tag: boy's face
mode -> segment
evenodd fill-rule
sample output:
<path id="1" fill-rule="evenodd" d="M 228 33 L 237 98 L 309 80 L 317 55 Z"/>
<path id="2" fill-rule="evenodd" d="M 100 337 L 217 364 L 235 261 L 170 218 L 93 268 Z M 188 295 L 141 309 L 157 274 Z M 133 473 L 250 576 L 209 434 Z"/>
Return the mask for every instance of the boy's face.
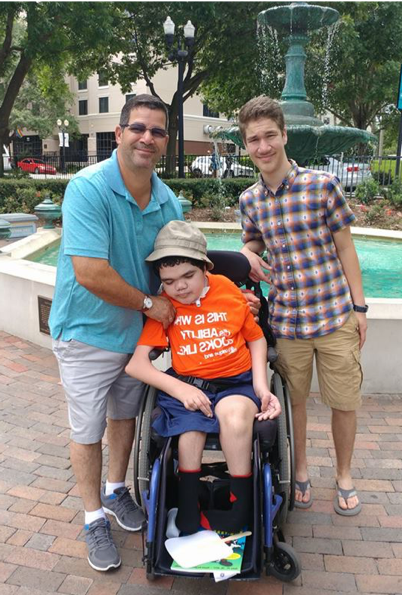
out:
<path id="1" fill-rule="evenodd" d="M 186 262 L 177 265 L 161 267 L 159 270 L 160 277 L 164 290 L 168 296 L 183 304 L 190 304 L 196 301 L 200 296 L 206 284 L 206 276 L 204 271 L 190 263 Z"/>
<path id="2" fill-rule="evenodd" d="M 287 142 L 287 137 L 286 130 L 282 132 L 276 122 L 269 118 L 262 118 L 251 121 L 247 124 L 245 136 L 245 145 L 251 159 L 260 170 L 263 176 L 269 176 L 277 172 L 287 165 L 287 158 L 285 150 L 285 146 Z"/>

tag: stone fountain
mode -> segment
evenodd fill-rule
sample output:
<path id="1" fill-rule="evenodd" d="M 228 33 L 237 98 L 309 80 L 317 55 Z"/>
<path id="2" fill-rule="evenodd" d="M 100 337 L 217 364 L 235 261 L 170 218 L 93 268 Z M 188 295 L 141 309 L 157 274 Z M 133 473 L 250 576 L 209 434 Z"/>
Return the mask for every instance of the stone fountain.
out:
<path id="1" fill-rule="evenodd" d="M 289 47 L 286 57 L 286 76 L 285 83 L 281 96 L 281 105 L 284 112 L 288 137 L 287 148 L 287 155 L 301 164 L 311 161 L 323 155 L 331 155 L 340 153 L 359 143 L 377 142 L 376 137 L 367 131 L 350 127 L 325 125 L 321 120 L 315 117 L 313 104 L 308 101 L 304 81 L 304 69 L 306 58 L 304 48 L 309 40 L 308 32 L 327 26 L 333 25 L 339 18 L 339 12 L 329 7 L 308 4 L 304 2 L 295 2 L 288 5 L 277 6 L 263 11 L 258 15 L 258 22 L 262 25 L 267 25 L 278 31 L 279 35 L 288 35 Z M 216 130 L 215 135 L 243 147 L 243 142 L 238 127 L 234 126 L 226 130 L 220 129 Z"/>

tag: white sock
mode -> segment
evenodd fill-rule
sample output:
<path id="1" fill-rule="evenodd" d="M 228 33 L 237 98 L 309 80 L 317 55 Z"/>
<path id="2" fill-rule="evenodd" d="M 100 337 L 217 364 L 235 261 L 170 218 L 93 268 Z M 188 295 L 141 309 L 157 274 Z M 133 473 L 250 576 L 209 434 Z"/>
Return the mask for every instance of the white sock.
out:
<path id="1" fill-rule="evenodd" d="M 106 518 L 105 511 L 104 513 L 103 507 L 99 509 L 94 511 L 89 512 L 85 511 L 85 524 L 87 525 L 101 518 Z"/>
<path id="2" fill-rule="evenodd" d="M 106 481 L 105 488 L 105 495 L 108 496 L 112 494 L 117 489 L 123 487 L 125 487 L 125 482 L 110 483 L 109 481 Z"/>

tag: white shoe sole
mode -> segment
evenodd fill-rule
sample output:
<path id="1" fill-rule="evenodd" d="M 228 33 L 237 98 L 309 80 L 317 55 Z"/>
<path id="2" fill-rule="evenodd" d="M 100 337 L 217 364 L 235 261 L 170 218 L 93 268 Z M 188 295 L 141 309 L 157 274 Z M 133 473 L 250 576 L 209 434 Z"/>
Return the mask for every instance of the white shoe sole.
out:
<path id="1" fill-rule="evenodd" d="M 140 531 L 143 525 L 144 521 L 143 520 L 139 526 L 135 528 L 124 525 L 118 518 L 115 512 L 103 506 L 105 513 L 112 515 L 116 520 L 119 526 L 128 531 L 135 532 Z"/>
<path id="2" fill-rule="evenodd" d="M 115 569 L 121 566 L 121 558 L 118 564 L 111 564 L 106 568 L 101 568 L 94 565 L 88 557 L 87 559 L 90 566 L 94 569 L 98 571 L 105 572 L 111 569 Z"/>

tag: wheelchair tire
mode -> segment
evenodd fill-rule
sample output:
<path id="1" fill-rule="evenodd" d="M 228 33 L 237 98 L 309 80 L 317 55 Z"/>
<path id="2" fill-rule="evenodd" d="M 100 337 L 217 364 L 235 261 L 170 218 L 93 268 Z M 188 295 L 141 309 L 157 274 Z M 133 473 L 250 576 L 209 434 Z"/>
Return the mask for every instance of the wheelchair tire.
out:
<path id="1" fill-rule="evenodd" d="M 290 582 L 296 579 L 300 575 L 301 569 L 301 565 L 297 554 L 293 547 L 284 542 L 274 543 L 274 550 L 273 559 L 267 569 L 267 574 L 271 575 L 283 582 Z"/>
<path id="2" fill-rule="evenodd" d="M 293 415 L 291 402 L 289 390 L 285 382 L 284 385 L 284 391 L 287 419 L 288 440 L 289 444 L 290 470 L 290 482 L 289 505 L 289 511 L 294 510 L 295 498 L 295 447 L 294 440 L 293 419 Z"/>
<path id="3" fill-rule="evenodd" d="M 287 515 L 289 508 L 291 492 L 291 474 L 290 451 L 288 431 L 288 419 L 284 385 L 282 378 L 278 372 L 274 372 L 271 381 L 271 390 L 277 397 L 282 408 L 282 412 L 278 419 L 278 444 L 279 466 L 279 478 L 281 483 L 280 492 L 283 498 L 283 503 L 278 514 L 278 526 L 282 527 L 286 522 Z"/>
<path id="4" fill-rule="evenodd" d="M 151 436 L 151 418 L 155 405 L 157 390 L 152 387 L 148 387 L 137 420 L 135 435 L 133 468 L 134 478 L 134 497 L 137 504 L 145 509 L 142 495 L 144 491 L 148 490 L 151 466 L 150 454 Z"/>

